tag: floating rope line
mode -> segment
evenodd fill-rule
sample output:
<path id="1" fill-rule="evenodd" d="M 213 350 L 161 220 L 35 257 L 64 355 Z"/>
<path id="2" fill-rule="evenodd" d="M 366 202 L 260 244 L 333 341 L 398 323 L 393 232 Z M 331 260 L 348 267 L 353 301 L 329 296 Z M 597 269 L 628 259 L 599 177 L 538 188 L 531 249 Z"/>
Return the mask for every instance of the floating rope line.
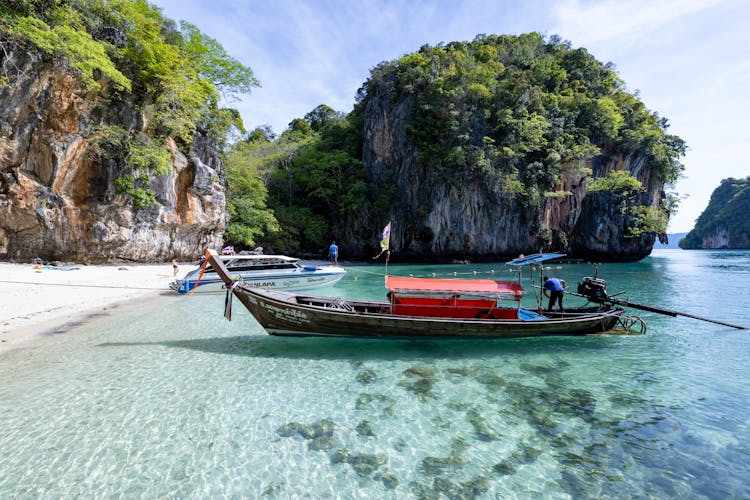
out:
<path id="1" fill-rule="evenodd" d="M 169 288 L 163 287 L 141 287 L 119 286 L 97 285 L 76 284 L 54 283 L 24 282 L 26 281 L 12 281 L 0 280 L 0 283 L 21 284 L 68 287 L 77 287 L 100 288 L 117 289 L 140 290 L 166 290 Z"/>
<path id="2" fill-rule="evenodd" d="M 492 276 L 504 273 L 517 273 L 517 269 L 511 269 L 497 270 L 493 269 L 485 271 L 481 271 L 475 270 L 463 272 L 454 271 L 445 273 L 429 273 L 417 274 L 409 273 L 408 276 L 411 277 L 436 278 L 442 276 L 450 276 L 454 277 L 463 276 L 470 276 L 477 277 L 481 275 L 488 275 Z M 350 268 L 350 273 L 361 273 L 384 278 L 385 274 L 361 269 L 354 269 Z M 545 270 L 559 270 L 563 268 L 560 266 L 548 266 L 541 268 Z M 361 277 L 356 275 L 351 278 L 358 281 Z"/>

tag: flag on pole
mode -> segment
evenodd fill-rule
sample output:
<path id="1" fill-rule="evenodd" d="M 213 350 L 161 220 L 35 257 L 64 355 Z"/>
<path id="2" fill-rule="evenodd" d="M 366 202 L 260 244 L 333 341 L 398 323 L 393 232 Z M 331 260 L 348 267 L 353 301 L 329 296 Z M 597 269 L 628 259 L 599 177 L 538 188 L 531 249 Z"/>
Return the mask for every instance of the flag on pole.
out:
<path id="1" fill-rule="evenodd" d="M 372 259 L 376 259 L 379 257 L 385 252 L 389 250 L 389 244 L 391 228 L 391 222 L 388 223 L 383 230 L 382 237 L 380 244 L 381 250 L 378 255 L 377 255 Z"/>

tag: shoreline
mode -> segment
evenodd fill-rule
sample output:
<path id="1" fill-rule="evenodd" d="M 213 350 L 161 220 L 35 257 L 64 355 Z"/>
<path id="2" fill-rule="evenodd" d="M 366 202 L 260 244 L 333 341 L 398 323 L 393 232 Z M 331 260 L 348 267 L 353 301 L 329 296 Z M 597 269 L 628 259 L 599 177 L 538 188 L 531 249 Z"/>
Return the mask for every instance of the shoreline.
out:
<path id="1" fill-rule="evenodd" d="M 171 261 L 160 264 L 126 264 L 69 266 L 75 269 L 42 267 L 36 270 L 32 264 L 21 264 L 0 262 L 0 295 L 2 302 L 0 313 L 0 356 L 9 351 L 21 347 L 27 342 L 45 335 L 66 330 L 85 321 L 94 314 L 131 301 L 162 293 L 172 293 L 168 286 L 174 279 Z M 187 269 L 195 268 L 195 263 L 183 262 L 178 264 L 179 270 L 176 277 L 183 277 Z"/>

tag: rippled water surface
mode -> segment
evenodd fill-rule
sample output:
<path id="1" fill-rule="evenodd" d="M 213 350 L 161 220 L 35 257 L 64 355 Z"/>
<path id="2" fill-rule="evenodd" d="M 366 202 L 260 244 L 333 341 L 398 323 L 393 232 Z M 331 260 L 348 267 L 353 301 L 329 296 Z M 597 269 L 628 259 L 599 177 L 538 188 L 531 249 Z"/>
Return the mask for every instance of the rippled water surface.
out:
<path id="1" fill-rule="evenodd" d="M 562 337 L 489 341 L 379 341 L 270 337 L 235 300 L 233 322 L 223 320 L 223 296 L 182 297 L 165 294 L 153 300 L 114 308 L 68 331 L 43 337 L 0 357 L 0 495 L 4 498 L 121 497 L 416 498 L 573 497 L 750 498 L 750 333 L 686 318 L 633 311 L 650 325 L 645 336 Z M 750 326 L 750 252 L 696 252 L 661 249 L 639 263 L 600 265 L 610 293 L 626 289 L 625 299 Z M 377 299 L 384 296 L 381 266 L 351 267 L 344 281 L 317 294 Z M 389 266 L 390 274 L 425 276 L 512 276 L 501 263 L 442 266 Z M 573 284 L 593 270 L 588 264 L 560 264 L 549 271 Z"/>

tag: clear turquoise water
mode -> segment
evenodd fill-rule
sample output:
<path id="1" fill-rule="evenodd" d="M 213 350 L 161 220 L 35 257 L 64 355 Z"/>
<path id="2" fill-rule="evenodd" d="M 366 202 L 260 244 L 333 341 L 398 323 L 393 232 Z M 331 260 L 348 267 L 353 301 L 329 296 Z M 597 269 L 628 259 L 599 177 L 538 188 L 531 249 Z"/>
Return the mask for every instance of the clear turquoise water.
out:
<path id="1" fill-rule="evenodd" d="M 750 498 L 750 333 L 699 321 L 637 312 L 650 324 L 646 336 L 541 338 L 494 341 L 375 341 L 268 337 L 236 300 L 232 323 L 222 317 L 223 297 L 185 297 L 166 294 L 150 301 L 115 308 L 65 332 L 54 333 L 0 357 L 0 498 L 122 497 L 415 498 L 601 497 L 670 498 Z M 631 300 L 750 326 L 750 252 L 695 252 L 662 249 L 640 263 L 600 265 L 600 276 L 608 280 L 609 291 L 627 290 Z M 319 293 L 364 298 L 382 298 L 382 266 L 353 267 L 344 281 Z M 504 275 L 502 264 L 450 266 L 390 266 L 390 274 L 417 275 L 469 273 Z M 591 272 L 590 265 L 566 264 L 549 272 L 566 279 L 569 286 Z"/>

